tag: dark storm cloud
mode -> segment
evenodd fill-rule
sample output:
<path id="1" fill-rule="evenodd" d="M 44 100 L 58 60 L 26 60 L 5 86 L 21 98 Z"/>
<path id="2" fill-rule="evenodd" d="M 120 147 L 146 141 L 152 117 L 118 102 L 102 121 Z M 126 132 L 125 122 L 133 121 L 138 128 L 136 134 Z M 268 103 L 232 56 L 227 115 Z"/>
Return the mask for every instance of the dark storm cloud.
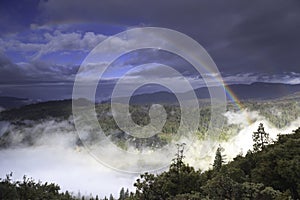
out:
<path id="1" fill-rule="evenodd" d="M 290 81 L 279 77 L 289 77 L 294 79 L 299 75 L 300 51 L 300 2 L 296 0 L 285 0 L 245 1 L 235 0 L 219 1 L 173 0 L 155 1 L 133 0 L 122 1 L 114 0 L 107 1 L 99 0 L 66 0 L 56 1 L 52 0 L 42 1 L 29 0 L 27 1 L 1 1 L 0 14 L 1 35 L 15 32 L 25 29 L 30 30 L 42 28 L 46 31 L 48 27 L 61 26 L 72 26 L 72 24 L 106 24 L 123 27 L 146 26 L 154 26 L 170 28 L 185 33 L 198 41 L 210 54 L 224 77 L 232 77 L 232 80 L 241 80 L 240 78 L 249 80 L 266 81 L 265 75 L 278 77 L 278 81 L 283 80 Z M 60 37 L 55 37 L 45 43 L 39 41 L 30 43 L 17 41 L 13 44 L 21 51 L 35 49 L 37 61 L 26 61 L 27 64 L 16 64 L 1 55 L 1 81 L 3 82 L 58 81 L 64 78 L 69 81 L 74 74 L 65 66 L 46 64 L 37 60 L 42 56 L 62 50 L 70 50 L 75 48 L 62 41 L 83 41 L 82 45 L 78 45 L 75 49 L 86 47 L 90 50 L 95 42 L 88 43 L 83 39 L 84 32 L 90 32 L 91 38 L 101 37 L 101 30 L 96 34 L 89 30 L 81 30 L 78 34 L 76 27 L 73 31 L 61 30 Z M 138 53 L 132 63 L 141 64 L 155 61 L 172 66 L 187 76 L 193 76 L 193 70 L 187 70 L 187 65 L 178 58 L 171 57 L 167 54 L 159 53 L 158 56 L 148 55 L 140 57 Z M 11 47 L 3 44 L 10 44 L 10 40 L 3 37 L 0 41 L 2 52 Z M 120 64 L 133 64 L 128 61 Z M 80 38 L 74 39 L 74 34 Z M 67 75 L 62 74 L 65 69 Z"/>
<path id="2" fill-rule="evenodd" d="M 189 0 L 185 1 L 177 0 L 153 1 L 130 0 L 126 1 L 98 1 L 94 0 L 82 1 L 77 0 L 73 1 L 68 0 L 58 1 L 49 0 L 51 1 L 41 1 L 39 7 L 45 23 L 86 22 L 95 22 L 129 26 L 158 26 L 170 28 L 183 32 L 194 38 L 208 50 L 222 72 L 227 73 L 258 72 L 265 73 L 300 72 L 298 51 L 300 53 L 300 3 L 296 0 L 287 0 L 243 1 L 236 0 L 220 1 L 197 1 Z"/>
<path id="3" fill-rule="evenodd" d="M 37 11 L 39 3 L 39 0 L 30 0 L 22 1 L 14 0 L 11 0 L 7 1 L 0 1 L 0 28 L 1 26 L 0 37 L 2 34 L 14 32 L 12 33 L 18 32 L 27 28 L 30 27 L 30 24 L 35 23 L 37 19 L 36 17 L 38 13 Z"/>
<path id="4" fill-rule="evenodd" d="M 34 61 L 27 63 L 20 63 L 16 64 L 10 61 L 10 59 L 3 54 L 0 53 L 0 84 L 4 85 L 17 84 L 32 84 L 55 83 L 72 83 L 78 68 L 73 66 L 63 65 L 59 65 L 38 61 Z"/>
<path id="5" fill-rule="evenodd" d="M 232 30 L 228 38 L 231 42 L 230 48 L 231 52 L 238 56 L 240 55 L 244 60 L 243 63 L 236 63 L 242 65 L 246 65 L 246 68 L 252 69 L 252 71 L 260 71 L 262 68 L 267 73 L 300 72 L 299 62 L 300 60 L 298 55 L 300 50 L 300 29 L 298 25 L 300 24 L 300 1 L 276 1 L 276 4 L 271 1 L 263 1 L 257 6 L 250 6 L 248 13 L 248 17 L 235 26 Z M 238 69 L 238 65 L 231 65 L 232 70 Z"/>
<path id="6" fill-rule="evenodd" d="M 199 72 L 187 61 L 183 58 L 177 55 L 167 51 L 162 50 L 150 49 L 144 49 L 140 50 L 136 50 L 124 55 L 119 59 L 116 62 L 112 63 L 112 68 L 116 68 L 115 69 L 119 68 L 124 67 L 124 65 L 132 66 L 132 68 L 141 65 L 150 63 L 157 63 L 165 65 L 172 67 L 178 71 L 180 73 L 185 76 L 198 76 Z M 158 77 L 159 76 L 166 76 L 161 74 L 160 75 L 160 71 L 159 67 L 155 67 L 155 64 L 154 65 L 152 69 L 147 68 L 146 71 L 138 72 L 134 72 L 130 74 L 132 75 L 143 74 L 150 76 L 149 75 Z M 124 62 L 121 61 L 124 60 Z M 168 76 L 171 77 L 171 75 Z"/>

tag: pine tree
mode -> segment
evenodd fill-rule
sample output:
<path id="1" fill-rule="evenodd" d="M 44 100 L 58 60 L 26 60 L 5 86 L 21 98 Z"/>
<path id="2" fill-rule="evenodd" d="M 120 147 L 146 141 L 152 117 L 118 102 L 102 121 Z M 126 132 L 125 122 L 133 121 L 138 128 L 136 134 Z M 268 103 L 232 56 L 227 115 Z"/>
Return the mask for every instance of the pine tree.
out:
<path id="1" fill-rule="evenodd" d="M 110 194 L 109 200 L 114 200 L 113 196 L 114 195 Z"/>
<path id="2" fill-rule="evenodd" d="M 219 146 L 216 151 L 215 157 L 213 165 L 213 169 L 219 171 L 220 171 L 221 168 L 223 163 L 224 163 L 224 155 L 223 157 L 222 152 L 224 151 L 224 147 L 223 149 L 219 144 Z"/>
<path id="3" fill-rule="evenodd" d="M 122 187 L 120 191 L 119 199 L 117 200 L 125 200 L 125 191 L 123 187 Z"/>
<path id="4" fill-rule="evenodd" d="M 129 197 L 129 190 L 127 189 L 125 193 L 125 199 Z"/>
<path id="5" fill-rule="evenodd" d="M 252 139 L 253 137 L 253 143 L 254 141 L 253 148 L 254 152 L 260 151 L 264 149 L 266 145 L 268 145 L 270 140 L 269 139 L 269 134 L 265 132 L 264 127 L 262 123 L 260 123 L 258 128 L 256 132 L 253 132 Z"/>
<path id="6" fill-rule="evenodd" d="M 177 148 L 177 153 L 174 155 L 177 157 L 172 160 L 174 162 L 171 164 L 171 168 L 175 168 L 174 167 L 178 170 L 176 171 L 180 171 L 180 170 L 184 163 L 183 162 L 184 156 L 185 158 L 184 153 L 184 149 L 186 144 L 184 143 L 180 143 L 182 144 L 176 144 Z"/>

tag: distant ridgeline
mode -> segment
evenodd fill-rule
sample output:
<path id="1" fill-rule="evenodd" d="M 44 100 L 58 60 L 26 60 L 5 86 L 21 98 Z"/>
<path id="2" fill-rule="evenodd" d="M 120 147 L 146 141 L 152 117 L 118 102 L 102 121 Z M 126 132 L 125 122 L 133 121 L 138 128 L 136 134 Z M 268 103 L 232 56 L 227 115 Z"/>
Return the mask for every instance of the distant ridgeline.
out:
<path id="1" fill-rule="evenodd" d="M 26 98 L 22 98 L 6 96 L 0 96 L 0 107 L 5 108 L 3 109 L 8 109 L 20 107 L 26 105 L 33 103 L 33 101 Z"/>
<path id="2" fill-rule="evenodd" d="M 297 96 L 299 101 L 300 93 L 300 84 L 293 84 L 274 83 L 257 82 L 250 84 L 239 84 L 225 85 L 224 88 L 229 101 L 233 101 L 237 98 L 242 101 L 249 100 L 269 100 L 287 97 L 295 98 Z M 131 98 L 131 104 L 149 104 L 153 103 L 174 104 L 178 103 L 176 96 L 172 93 L 168 91 L 156 91 L 158 92 L 139 94 L 134 94 Z M 15 97 L 11 96 L 0 96 L 0 107 L 7 109 L 16 108 L 33 103 L 38 102 L 38 100 L 32 99 Z M 180 95 L 190 97 L 189 93 L 194 92 L 198 99 L 205 100 L 205 99 L 209 101 L 210 97 L 208 89 L 209 88 L 204 87 L 198 88 L 193 91 L 188 91 Z M 200 101 L 200 103 L 207 103 L 207 101 Z M 109 96 L 105 97 L 101 97 L 104 98 L 109 99 Z M 120 101 L 122 101 L 122 97 L 120 97 Z M 105 101 L 103 98 L 101 101 Z M 107 100 L 108 102 L 111 100 Z"/>
<path id="3" fill-rule="evenodd" d="M 119 129 L 112 115 L 110 102 L 103 102 L 95 105 L 98 119 L 102 129 L 106 135 L 110 136 L 111 140 L 122 148 L 126 142 L 132 143 L 137 147 L 149 146 L 155 148 L 159 148 L 172 140 L 178 129 L 181 117 L 180 109 L 179 105 L 175 104 L 163 103 L 167 113 L 167 120 L 161 132 L 153 137 L 145 139 L 136 139 Z M 255 100 L 241 101 L 237 107 L 236 102 L 228 102 L 227 110 L 231 112 L 241 112 L 241 108 L 245 110 L 245 116 L 247 112 L 256 111 L 265 118 L 277 128 L 283 128 L 300 117 L 300 111 L 299 96 L 297 92 L 296 94 L 286 96 L 282 98 L 271 100 Z M 41 122 L 47 120 L 53 120 L 57 121 L 68 120 L 74 126 L 72 118 L 72 100 L 62 100 L 60 101 L 52 101 L 33 104 L 0 112 L 0 121 L 7 121 L 20 127 L 25 127 L 29 123 L 23 123 L 29 120 L 37 122 Z M 146 125 L 151 121 L 148 114 L 150 104 L 135 103 L 131 101 L 130 111 L 133 121 L 141 126 Z M 200 140 L 207 130 L 211 115 L 208 100 L 199 100 L 200 104 L 200 117 L 199 128 L 195 133 Z M 237 134 L 241 127 L 239 125 L 230 123 L 225 116 L 221 116 L 227 123 L 219 131 L 219 140 L 224 141 Z M 8 136 L 12 133 L 8 132 L 0 137 L 0 147 L 9 144 Z M 81 99 L 77 102 L 84 104 L 87 100 Z"/>

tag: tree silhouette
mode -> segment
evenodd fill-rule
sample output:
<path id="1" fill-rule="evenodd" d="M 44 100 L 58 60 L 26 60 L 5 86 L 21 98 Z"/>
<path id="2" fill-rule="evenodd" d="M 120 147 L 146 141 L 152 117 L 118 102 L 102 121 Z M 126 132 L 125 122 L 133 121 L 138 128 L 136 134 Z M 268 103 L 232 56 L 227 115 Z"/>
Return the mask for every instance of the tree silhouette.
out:
<path id="1" fill-rule="evenodd" d="M 186 144 L 184 143 L 180 143 L 182 144 L 176 144 L 177 148 L 177 153 L 175 155 L 176 157 L 172 160 L 173 162 L 171 165 L 171 167 L 176 167 L 178 171 L 179 171 L 183 164 L 183 160 L 185 156 L 184 155 L 184 149 Z"/>
<path id="2" fill-rule="evenodd" d="M 125 190 L 123 186 L 120 191 L 119 198 L 118 200 L 125 200 L 126 198 L 125 194 Z"/>
<path id="3" fill-rule="evenodd" d="M 223 163 L 224 163 L 224 155 L 223 157 L 222 153 L 224 150 L 224 148 L 219 145 L 219 146 L 216 151 L 215 157 L 213 165 L 213 169 L 217 171 L 220 171 L 221 168 Z"/>
<path id="4" fill-rule="evenodd" d="M 255 152 L 260 151 L 264 149 L 266 145 L 268 145 L 270 141 L 269 138 L 269 134 L 265 132 L 264 127 L 262 123 L 260 123 L 258 128 L 256 132 L 253 132 L 252 138 L 254 143 L 253 145 L 253 149 Z"/>

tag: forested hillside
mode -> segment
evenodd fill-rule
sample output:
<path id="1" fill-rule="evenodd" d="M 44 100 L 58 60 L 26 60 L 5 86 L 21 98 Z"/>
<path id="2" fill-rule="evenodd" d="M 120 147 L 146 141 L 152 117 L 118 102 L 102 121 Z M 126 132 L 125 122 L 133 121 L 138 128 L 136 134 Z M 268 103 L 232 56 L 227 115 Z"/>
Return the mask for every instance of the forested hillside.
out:
<path id="1" fill-rule="evenodd" d="M 145 139 L 135 138 L 121 130 L 116 123 L 111 111 L 111 106 L 109 103 L 95 104 L 98 119 L 102 129 L 107 136 L 117 145 L 125 149 L 129 146 L 134 146 L 137 148 L 145 147 L 160 148 L 175 139 L 181 119 L 181 111 L 179 105 L 171 105 L 167 104 L 163 105 L 167 114 L 166 122 L 160 133 L 152 137 Z M 235 104 L 229 101 L 227 108 L 229 114 L 245 111 L 244 115 L 247 119 L 252 112 L 256 112 L 260 119 L 264 119 L 277 128 L 280 129 L 288 126 L 300 117 L 300 107 L 299 102 L 294 100 L 299 96 L 291 96 L 288 98 L 277 99 L 273 101 L 246 101 L 242 102 L 244 109 L 243 111 Z M 50 120 L 60 121 L 67 120 L 73 125 L 72 112 L 72 100 L 64 100 L 62 101 L 52 101 L 29 105 L 16 109 L 7 110 L 0 112 L 0 121 L 7 121 L 21 128 L 26 128 L 35 122 L 40 123 Z M 130 105 L 130 111 L 133 121 L 139 125 L 143 126 L 149 124 L 150 120 L 149 115 L 150 104 Z M 193 133 L 202 141 L 209 125 L 211 114 L 210 107 L 201 103 L 200 110 L 200 118 L 198 130 Z M 225 115 L 219 115 L 225 122 L 224 126 L 218 129 L 219 141 L 225 141 L 237 134 L 240 130 L 240 126 L 229 121 Z M 0 148 L 6 147 L 13 142 L 9 141 L 12 133 L 6 132 L 0 139 Z M 28 137 L 31 142 L 32 135 L 25 136 L 24 139 L 25 143 Z M 251 119 L 254 121 L 258 120 L 257 117 Z"/>
<path id="2" fill-rule="evenodd" d="M 278 135 L 278 140 L 271 144 L 267 144 L 259 140 L 254 140 L 254 145 L 261 144 L 266 144 L 253 151 L 249 151 L 245 156 L 239 155 L 231 162 L 224 164 L 226 156 L 222 154 L 222 146 L 217 149 L 214 162 L 210 170 L 205 171 L 197 170 L 185 163 L 184 158 L 184 146 L 180 145 L 173 161 L 168 170 L 157 175 L 149 173 L 141 174 L 134 184 L 136 191 L 130 193 L 122 188 L 119 198 L 114 198 L 111 194 L 109 199 L 130 200 L 157 200 L 161 199 L 180 200 L 237 199 L 250 200 L 270 200 L 299 199 L 300 189 L 300 127 L 294 133 L 286 135 Z M 25 177 L 23 181 L 12 181 L 10 174 L 4 179 L 0 181 L 0 199 L 33 199 L 56 199 L 60 200 L 77 199 L 99 199 L 98 196 L 94 197 L 78 197 L 67 192 L 60 192 L 59 185 L 37 182 Z M 254 132 L 253 137 L 256 138 L 254 134 L 264 130 L 259 127 L 258 132 Z"/>
<path id="3" fill-rule="evenodd" d="M 287 199 L 299 199 L 300 189 L 300 127 L 293 134 L 287 135 L 279 135 L 277 141 L 267 146 L 260 151 L 249 151 L 245 157 L 239 155 L 233 161 L 223 166 L 224 156 L 220 147 L 218 148 L 212 169 L 204 172 L 195 169 L 184 162 L 184 154 L 178 154 L 171 165 L 168 171 L 158 175 L 146 173 L 141 175 L 135 182 L 136 191 L 129 199 L 154 199 L 186 200 L 215 199 L 251 199 L 260 200 L 276 199 L 280 200 Z"/>

